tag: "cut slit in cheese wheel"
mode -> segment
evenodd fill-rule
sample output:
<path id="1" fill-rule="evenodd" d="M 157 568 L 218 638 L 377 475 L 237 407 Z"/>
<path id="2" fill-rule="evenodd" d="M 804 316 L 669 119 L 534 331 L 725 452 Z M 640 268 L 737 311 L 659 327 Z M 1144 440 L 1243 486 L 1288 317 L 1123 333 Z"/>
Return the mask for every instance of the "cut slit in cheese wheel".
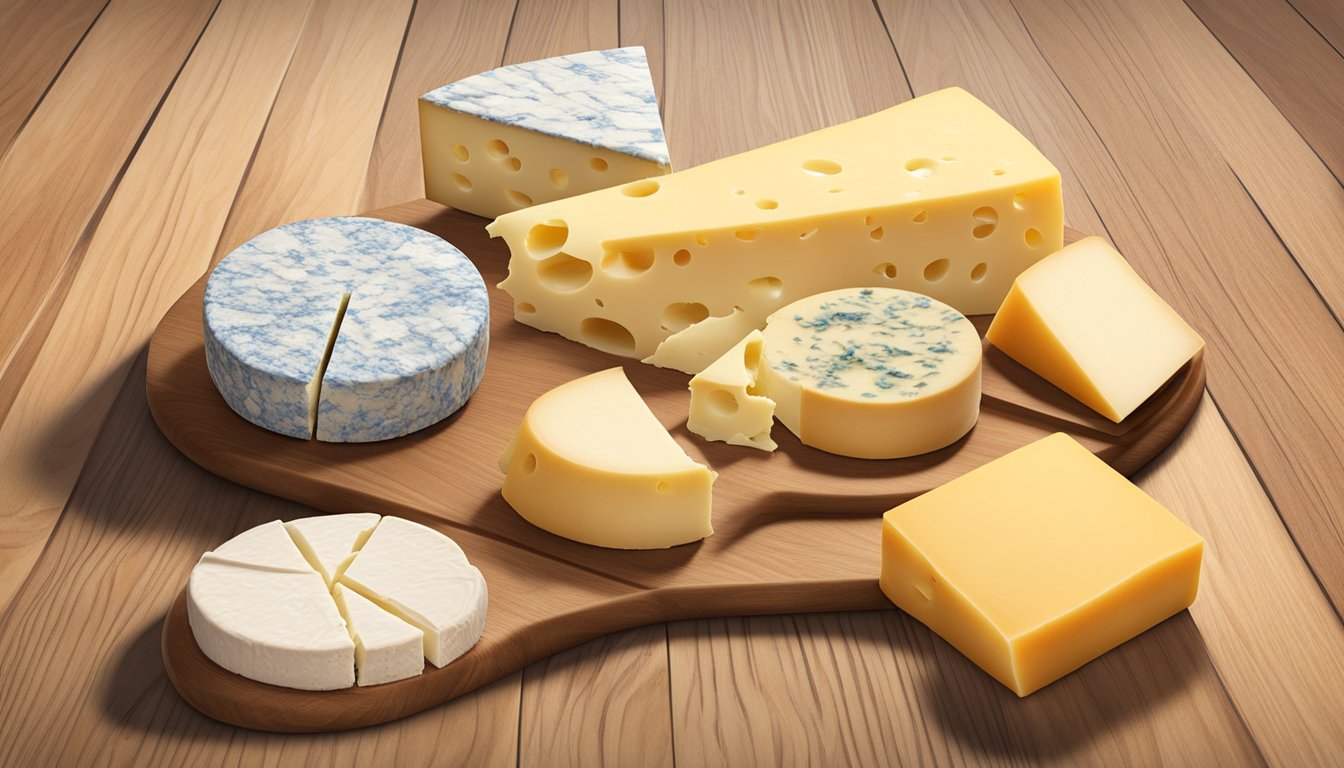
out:
<path id="1" fill-rule="evenodd" d="M 206 358 L 212 381 L 232 410 L 250 422 L 284 435 L 334 442 L 365 442 L 401 436 L 442 420 L 464 405 L 481 381 L 488 342 L 488 299 L 482 277 L 460 251 L 436 236 L 408 226 L 375 219 L 348 217 L 293 222 L 263 233 L 231 252 L 214 270 L 205 286 L 204 315 Z"/>
<path id="2" fill-rule="evenodd" d="M 505 474 L 502 497 L 527 521 L 556 535 L 592 545 L 623 549 L 667 548 L 710 536 L 711 486 L 716 474 L 687 456 L 645 404 L 620 368 L 612 368 L 568 382 L 538 397 L 528 409 L 518 431 L 499 462 Z"/>
<path id="3" fill-rule="evenodd" d="M 1202 338 L 1145 282 L 1106 240 L 1089 236 L 1049 256 L 1019 276 L 985 335 L 999 349 L 1097 412 L 1118 423 L 1131 414 L 1205 347 Z"/>
<path id="4" fill-rule="evenodd" d="M 955 309 L 923 295 L 896 289 L 866 288 L 830 291 L 789 304 L 772 315 L 762 335 L 765 341 L 758 390 L 776 403 L 775 416 L 805 444 L 839 455 L 871 459 L 902 458 L 940 449 L 958 440 L 974 426 L 979 415 L 982 345 L 975 327 Z"/>
<path id="5" fill-rule="evenodd" d="M 193 636 L 205 656 L 229 671 L 260 682 L 306 690 L 332 690 L 353 685 L 375 685 L 420 673 L 425 657 L 437 666 L 444 666 L 473 647 L 483 631 L 487 610 L 484 579 L 453 540 L 435 530 L 397 518 L 363 513 L 262 524 L 204 554 L 191 574 L 186 591 L 188 617 Z M 324 577 L 324 572 L 336 576 L 334 585 Z M 341 550 L 353 550 L 342 559 Z"/>
<path id="6" fill-rule="evenodd" d="M 849 287 L 897 287 L 930 295 L 969 315 L 994 312 L 1019 272 L 1062 245 L 1063 213 L 1059 172 L 1029 141 L 989 108 L 961 89 L 950 87 L 866 117 L 662 177 L 606 189 L 501 215 L 486 231 L 505 240 L 510 248 L 509 276 L 499 286 L 532 311 L 515 315 L 520 322 L 618 355 L 646 359 L 684 324 L 667 318 L 720 318 L 740 307 L 755 328 L 780 306 L 818 292 Z M 709 362 L 741 339 L 738 335 L 710 352 Z"/>
<path id="7" fill-rule="evenodd" d="M 658 106 L 644 51 L 640 46 L 579 53 L 501 67 L 444 86 L 419 97 L 419 122 L 427 198 L 480 216 L 493 217 L 520 208 L 668 172 L 670 167 Z"/>
<path id="8" fill-rule="evenodd" d="M 775 405 L 772 400 L 758 394 L 758 371 L 762 357 L 763 337 L 759 331 L 752 331 L 749 335 L 690 381 L 691 400 L 687 429 L 707 439 L 769 451 L 775 450 L 777 446 L 770 436 Z"/>

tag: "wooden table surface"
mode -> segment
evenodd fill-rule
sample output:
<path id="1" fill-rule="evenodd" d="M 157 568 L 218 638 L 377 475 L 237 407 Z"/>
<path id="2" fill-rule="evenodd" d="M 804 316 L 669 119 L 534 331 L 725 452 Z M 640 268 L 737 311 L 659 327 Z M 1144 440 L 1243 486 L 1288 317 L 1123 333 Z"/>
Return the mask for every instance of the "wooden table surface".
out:
<path id="1" fill-rule="evenodd" d="M 950 764 L 1330 764 L 1344 756 L 1344 190 L 1344 7 L 1335 0 L 779 0 L 767 2 L 652 0 L 3 0 L 0 4 L 0 650 L 0 765 L 149 764 L 477 765 Z M 280 736 L 225 727 L 190 710 L 167 683 L 158 652 L 162 618 L 200 552 L 254 524 L 312 511 L 216 479 L 175 452 L 152 425 L 144 395 L 145 342 L 168 305 L 216 260 L 258 231 L 296 218 L 353 213 L 422 197 L 414 98 L 432 87 L 494 66 L 575 51 L 638 43 L 648 50 L 675 164 L 681 168 L 872 112 L 945 85 L 965 86 L 1023 130 L 1063 171 L 1068 223 L 1109 237 L 1208 340 L 1208 393 L 1188 431 L 1137 480 L 1208 539 L 1201 592 L 1193 607 L 1051 687 L 1021 701 L 899 611 L 689 621 L 632 630 L 564 652 L 453 703 L 387 726 L 337 734 Z"/>

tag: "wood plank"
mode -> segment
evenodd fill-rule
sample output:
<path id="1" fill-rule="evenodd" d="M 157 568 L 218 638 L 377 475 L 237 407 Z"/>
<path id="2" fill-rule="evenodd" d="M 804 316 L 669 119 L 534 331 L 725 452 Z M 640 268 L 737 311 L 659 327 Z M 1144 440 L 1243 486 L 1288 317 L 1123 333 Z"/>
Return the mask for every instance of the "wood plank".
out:
<path id="1" fill-rule="evenodd" d="M 913 619 L 894 611 L 712 620 L 672 624 L 670 645 L 676 759 L 679 766 L 804 764 L 811 765 L 1117 765 L 1129 763 L 1235 765 L 1262 765 L 1254 744 L 1223 695 L 1194 623 L 1184 612 L 1032 696 L 1020 700 Z"/>
<path id="2" fill-rule="evenodd" d="M 315 4 L 290 68 L 269 117 L 267 127 L 214 253 L 214 262 L 260 232 L 286 222 L 322 216 L 351 215 L 359 211 L 379 122 L 412 6 L 411 0 L 370 3 L 359 0 L 332 0 Z"/>
<path id="3" fill-rule="evenodd" d="M 511 64 L 578 52 L 615 47 L 618 43 L 618 0 L 517 0 L 517 6 L 501 64 Z"/>
<path id="4" fill-rule="evenodd" d="M 856 0 L 822 4 L 793 0 L 774 0 L 764 3 L 698 3 L 691 0 L 665 0 L 665 49 L 664 123 L 675 168 L 689 167 L 878 111 L 911 97 L 890 45 L 870 6 Z M 706 78 L 704 73 L 724 73 Z"/>
<path id="5" fill-rule="evenodd" d="M 523 672 L 519 766 L 588 765 L 624 765 L 673 766 L 666 625 L 659 624 L 608 636 L 531 665 Z"/>
<path id="6" fill-rule="evenodd" d="M 417 0 L 378 132 L 370 163 L 360 210 L 380 208 L 424 197 L 417 100 L 421 95 L 442 85 L 498 66 L 513 16 L 513 4 L 491 0 Z"/>
<path id="7" fill-rule="evenodd" d="M 1245 70 L 1329 168 L 1337 180 L 1344 180 L 1344 144 L 1339 137 L 1344 134 L 1344 58 L 1285 0 L 1281 2 L 1186 0 L 1187 4 Z M 1230 106 L 1237 103 L 1239 113 L 1246 101 L 1206 81 L 1203 88 Z M 1264 124 L 1262 119 L 1241 113 L 1243 129 Z M 1261 152 L 1271 162 L 1278 163 L 1281 157 L 1278 145 L 1273 152 Z M 1294 202 L 1305 195 L 1290 195 Z"/>
<path id="8" fill-rule="evenodd" d="M 45 544 L 133 359 L 142 351 L 155 325 L 177 296 L 204 272 L 303 25 L 310 0 L 227 0 L 219 8 L 121 180 L 84 251 L 82 263 L 53 319 L 51 330 L 25 376 L 2 382 L 13 387 L 0 408 L 0 486 L 8 489 L 0 500 L 0 606 L 6 605 Z"/>
<path id="9" fill-rule="evenodd" d="M 664 0 L 619 0 L 619 45 L 624 46 L 638 45 L 645 48 L 654 87 L 660 102 L 660 107 L 664 105 L 664 77 L 665 65 L 663 25 L 664 13 Z"/>
<path id="10" fill-rule="evenodd" d="M 1144 485 L 1207 537 L 1205 585 L 1191 612 L 1229 694 L 1271 762 L 1293 763 L 1300 746 L 1318 739 L 1344 702 L 1334 693 L 1344 686 L 1338 679 L 1340 625 L 1237 446 L 1215 408 L 1207 401 L 1185 434 L 1145 477 Z M 1074 162 L 1065 173 L 1078 179 L 1080 191 L 1094 199 L 1117 237 L 1142 237 L 1137 200 L 1128 192 L 1123 175 L 1076 104 L 1037 51 L 1026 28 L 1008 4 L 885 2 L 883 7 L 916 89 L 922 92 L 956 82 L 990 99 L 1006 92 L 1036 95 L 1031 103 L 1017 103 L 1010 98 L 997 106 L 1006 117 L 1029 133 L 1050 133 L 1060 152 Z M 1298 628 L 1310 639 L 1306 651 L 1288 658 L 1275 648 L 1297 647 Z M 1316 713 L 1298 713 L 1304 705 Z"/>
<path id="11" fill-rule="evenodd" d="M 1336 0 L 1289 0 L 1292 6 L 1334 50 L 1344 55 L 1344 10 Z"/>
<path id="12" fill-rule="evenodd" d="M 216 0 L 116 0 L 106 9 L 0 162 L 0 229 L 6 236 L 0 247 L 0 269 L 7 277 L 0 285 L 0 378 L 23 373 L 11 370 L 10 361 L 32 327 L 46 327 L 38 316 L 45 307 L 58 307 L 78 265 L 69 259 L 127 162 L 132 151 L 215 8 Z"/>
<path id="13" fill-rule="evenodd" d="M 1190 119 L 1186 101 L 1167 86 L 1135 14 L 1091 5 L 1058 9 L 1026 1 L 1018 6 L 1033 37 L 1104 143 L 1130 193 L 1105 203 L 1092 196 L 1118 245 L 1140 272 L 1204 335 L 1210 347 L 1210 389 L 1265 482 L 1270 495 L 1337 607 L 1344 601 L 1344 527 L 1334 511 L 1344 491 L 1344 404 L 1338 397 L 1337 382 L 1344 378 L 1344 333 L 1240 183 L 1204 127 Z M 1114 89 L 1114 82 L 1130 83 L 1129 89 Z"/>
<path id="14" fill-rule="evenodd" d="M 186 765 L 233 765 L 264 760 L 278 764 L 337 765 L 515 765 L 518 720 L 517 675 L 474 695 L 403 721 L 395 727 L 331 734 L 280 736 L 234 729 L 201 716 L 175 694 L 164 675 L 159 646 L 162 617 L 200 552 L 261 521 L 307 515 L 305 508 L 263 496 L 213 477 L 186 461 L 155 431 L 144 403 L 144 361 L 138 363 L 121 389 L 109 423 L 93 450 L 89 465 L 41 562 L 0 624 L 0 639 L 9 660 L 0 670 L 0 765 Z"/>
<path id="15" fill-rule="evenodd" d="M 107 4 L 108 0 L 14 0 L 0 6 L 0 158 L 4 154 L 74 50 Z"/>

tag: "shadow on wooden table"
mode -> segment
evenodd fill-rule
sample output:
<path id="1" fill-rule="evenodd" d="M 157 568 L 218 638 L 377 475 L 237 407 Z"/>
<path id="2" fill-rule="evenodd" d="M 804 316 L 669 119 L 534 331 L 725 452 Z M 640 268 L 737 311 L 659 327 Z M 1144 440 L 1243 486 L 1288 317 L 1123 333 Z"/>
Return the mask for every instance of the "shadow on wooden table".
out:
<path id="1" fill-rule="evenodd" d="M 1173 701 L 1200 686 L 1201 679 L 1217 691 L 1217 674 L 1208 658 L 1199 630 L 1188 612 L 1184 611 L 1053 684 L 1025 698 L 1019 698 L 942 641 L 935 641 L 931 658 L 926 652 L 923 663 L 935 671 L 927 677 L 921 696 L 941 731 L 973 753 L 1018 759 L 1064 761 L 1075 753 L 1105 751 L 1088 748 L 1099 738 L 1121 742 L 1131 739 L 1136 726 L 1151 733 L 1136 720 L 1160 717 Z"/>

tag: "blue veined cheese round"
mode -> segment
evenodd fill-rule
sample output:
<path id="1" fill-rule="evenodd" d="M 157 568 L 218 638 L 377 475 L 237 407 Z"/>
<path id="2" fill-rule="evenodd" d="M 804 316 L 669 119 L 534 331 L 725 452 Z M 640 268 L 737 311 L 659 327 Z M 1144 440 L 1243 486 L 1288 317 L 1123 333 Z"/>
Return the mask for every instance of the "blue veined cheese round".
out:
<path id="1" fill-rule="evenodd" d="M 968 433 L 978 419 L 981 388 L 981 340 L 973 324 L 956 309 L 919 293 L 887 288 L 852 288 L 821 293 L 784 306 L 769 317 L 765 330 L 759 389 L 776 402 L 775 417 L 806 444 L 832 453 L 859 458 L 897 458 L 923 454 L 949 445 Z"/>
<path id="2" fill-rule="evenodd" d="M 488 297 L 482 276 L 458 249 L 432 234 L 405 225 L 364 217 L 336 217 L 295 222 L 267 231 L 240 246 L 218 264 L 207 283 L 204 302 L 205 354 L 212 381 L 230 407 L 248 421 L 280 434 L 333 442 L 368 442 L 401 436 L 439 422 L 463 406 L 479 385 L 486 363 L 489 317 Z"/>

